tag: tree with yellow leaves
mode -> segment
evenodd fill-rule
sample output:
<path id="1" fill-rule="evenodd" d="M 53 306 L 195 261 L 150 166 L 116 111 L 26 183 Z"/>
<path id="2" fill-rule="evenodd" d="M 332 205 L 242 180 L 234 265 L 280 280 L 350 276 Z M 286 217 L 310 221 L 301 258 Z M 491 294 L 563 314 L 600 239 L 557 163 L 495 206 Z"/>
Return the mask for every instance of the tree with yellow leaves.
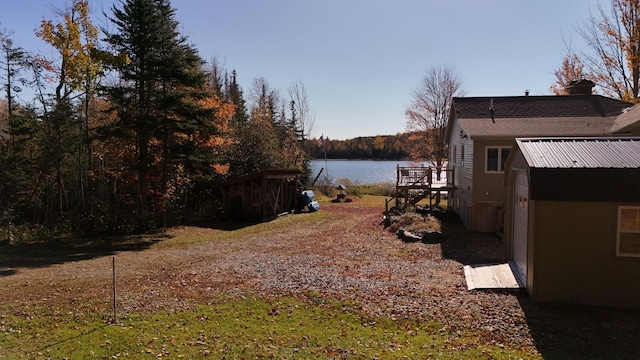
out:
<path id="1" fill-rule="evenodd" d="M 638 102 L 640 75 L 640 0 L 610 0 L 610 16 L 606 13 L 603 7 L 599 5 L 598 10 L 599 18 L 592 16 L 578 29 L 580 34 L 591 50 L 582 54 L 581 59 L 586 68 L 585 76 L 596 83 L 605 95 L 625 101 Z"/>
<path id="2" fill-rule="evenodd" d="M 580 58 L 573 50 L 569 43 L 566 47 L 567 51 L 561 66 L 553 72 L 556 78 L 556 82 L 549 88 L 554 95 L 568 95 L 568 87 L 571 83 L 571 82 L 585 78 L 584 65 Z"/>
<path id="3" fill-rule="evenodd" d="M 89 139 L 89 106 L 91 98 L 94 94 L 102 68 L 101 63 L 95 59 L 98 30 L 91 22 L 89 0 L 73 0 L 69 9 L 58 11 L 59 21 L 44 19 L 36 31 L 37 36 L 57 50 L 59 58 L 55 59 L 46 59 L 42 56 L 36 56 L 34 66 L 48 74 L 43 77 L 55 86 L 54 99 L 47 98 L 42 88 L 44 84 L 37 77 L 38 91 L 42 103 L 43 117 L 46 131 L 44 133 L 46 143 L 42 173 L 45 181 L 51 181 L 58 193 L 55 197 L 58 209 L 62 215 L 70 212 L 71 204 L 75 202 L 71 197 L 79 195 L 84 208 L 86 177 L 92 154 Z M 82 122 L 75 121 L 74 108 L 77 104 L 76 99 L 79 94 L 83 95 L 84 118 Z M 80 184 L 77 190 L 69 192 L 68 183 Z"/>
<path id="4" fill-rule="evenodd" d="M 74 0 L 70 9 L 61 15 L 63 21 L 55 23 L 51 20 L 42 20 L 39 28 L 36 32 L 37 36 L 52 46 L 58 51 L 60 56 L 57 77 L 57 82 L 55 94 L 58 101 L 69 97 L 72 92 L 82 90 L 86 93 L 93 93 L 96 86 L 96 81 L 102 70 L 101 62 L 96 61 L 95 56 L 97 50 L 98 30 L 92 23 L 90 19 L 89 0 Z"/>

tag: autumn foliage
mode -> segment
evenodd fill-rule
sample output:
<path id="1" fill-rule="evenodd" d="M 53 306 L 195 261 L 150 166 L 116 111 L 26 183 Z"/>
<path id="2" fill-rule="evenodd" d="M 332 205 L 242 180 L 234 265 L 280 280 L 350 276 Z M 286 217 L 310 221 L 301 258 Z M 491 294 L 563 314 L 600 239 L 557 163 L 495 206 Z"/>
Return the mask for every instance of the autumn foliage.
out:
<path id="1" fill-rule="evenodd" d="M 564 94 L 566 86 L 572 81 L 587 79 L 593 81 L 604 95 L 626 101 L 637 103 L 640 89 L 640 0 L 609 0 L 609 10 L 598 4 L 597 16 L 592 16 L 583 23 L 577 30 L 586 44 L 586 51 L 575 53 L 569 44 L 560 67 L 555 70 L 556 81 L 551 87 L 552 92 L 556 94 Z"/>
<path id="2" fill-rule="evenodd" d="M 10 241 L 17 241 L 15 227 L 38 225 L 49 230 L 135 232 L 165 226 L 206 221 L 222 216 L 218 191 L 220 184 L 230 178 L 273 167 L 295 168 L 308 173 L 308 165 L 300 116 L 293 111 L 286 112 L 286 100 L 263 79 L 257 96 L 246 102 L 235 71 L 230 73 L 216 63 L 208 65 L 180 32 L 175 13 L 168 0 L 126 0 L 115 4 L 107 16 L 110 31 L 101 35 L 92 21 L 89 0 L 73 0 L 67 9 L 55 9 L 53 19 L 43 19 L 34 33 L 54 50 L 53 55 L 30 54 L 15 46 L 8 35 L 0 34 L 2 77 L 8 91 L 0 114 L 0 228 L 8 229 Z M 35 106 L 27 106 L 13 95 L 24 89 L 33 93 Z M 291 109 L 303 109 L 293 99 L 306 99 L 306 93 L 296 93 L 291 102 Z"/>

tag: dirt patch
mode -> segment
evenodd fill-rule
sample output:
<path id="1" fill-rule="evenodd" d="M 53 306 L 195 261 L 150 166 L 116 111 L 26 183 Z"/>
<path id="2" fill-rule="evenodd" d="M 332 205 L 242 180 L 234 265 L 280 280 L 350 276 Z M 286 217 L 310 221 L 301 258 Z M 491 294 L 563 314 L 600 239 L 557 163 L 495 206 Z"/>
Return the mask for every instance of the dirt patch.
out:
<path id="1" fill-rule="evenodd" d="M 0 261 L 0 312 L 21 312 L 38 305 L 73 307 L 79 311 L 109 312 L 111 304 L 111 256 L 116 255 L 118 282 L 118 304 L 122 312 L 154 311 L 161 310 L 178 311 L 198 304 L 214 302 L 218 297 L 251 293 L 271 297 L 286 295 L 306 297 L 311 294 L 359 304 L 365 314 L 395 318 L 436 320 L 443 324 L 443 331 L 455 332 L 461 329 L 477 329 L 482 335 L 477 342 L 503 345 L 512 348 L 520 348 L 552 358 L 556 353 L 589 355 L 608 354 L 607 358 L 623 358 L 640 350 L 636 337 L 640 329 L 640 314 L 633 311 L 535 304 L 524 293 L 467 291 L 463 270 L 464 264 L 504 259 L 504 247 L 500 239 L 492 235 L 469 233 L 454 219 L 447 220 L 442 227 L 444 241 L 437 243 L 404 243 L 381 225 L 382 215 L 380 208 L 365 207 L 355 202 L 339 204 L 323 204 L 319 214 L 290 215 L 294 217 L 311 217 L 314 221 L 290 221 L 290 217 L 276 220 L 259 231 L 247 231 L 241 238 L 226 230 L 186 227 L 168 230 L 155 239 L 144 239 L 149 245 L 131 250 L 80 257 L 54 257 L 56 261 L 43 261 L 21 264 L 3 257 Z M 211 240 L 187 246 L 173 246 L 171 242 L 186 236 L 196 236 Z"/>

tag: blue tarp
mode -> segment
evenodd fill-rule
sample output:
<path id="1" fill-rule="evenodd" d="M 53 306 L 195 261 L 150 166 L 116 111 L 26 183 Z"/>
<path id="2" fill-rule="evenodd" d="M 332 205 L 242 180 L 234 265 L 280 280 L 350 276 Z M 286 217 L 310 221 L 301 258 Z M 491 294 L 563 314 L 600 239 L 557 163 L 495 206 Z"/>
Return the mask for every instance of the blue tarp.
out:
<path id="1" fill-rule="evenodd" d="M 307 206 L 310 212 L 317 211 L 320 207 L 319 203 L 318 202 L 314 200 L 314 195 L 313 191 L 309 190 L 306 190 L 302 192 L 302 197 L 304 206 Z"/>

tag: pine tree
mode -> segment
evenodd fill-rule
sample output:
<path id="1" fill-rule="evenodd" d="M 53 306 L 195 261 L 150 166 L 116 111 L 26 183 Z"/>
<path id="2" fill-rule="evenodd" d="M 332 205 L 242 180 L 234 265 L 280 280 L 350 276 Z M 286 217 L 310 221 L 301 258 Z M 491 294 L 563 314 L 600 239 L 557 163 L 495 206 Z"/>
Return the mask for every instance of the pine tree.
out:
<path id="1" fill-rule="evenodd" d="M 0 50 L 2 53 L 0 59 L 0 77 L 4 80 L 3 84 L 7 103 L 7 109 L 6 130 L 0 126 L 0 132 L 5 131 L 9 141 L 9 148 L 12 148 L 14 143 L 13 129 L 14 115 L 17 106 L 15 93 L 21 91 L 20 83 L 25 81 L 19 77 L 27 62 L 28 56 L 25 50 L 20 47 L 14 45 L 13 40 L 7 35 L 0 33 Z M 3 134 L 0 133 L 0 140 Z"/>
<path id="2" fill-rule="evenodd" d="M 156 224 L 165 222 L 167 211 L 180 179 L 189 177 L 184 172 L 207 172 L 213 153 L 209 148 L 197 145 L 207 141 L 202 139 L 215 135 L 214 109 L 204 105 L 209 95 L 205 88 L 206 77 L 202 68 L 203 62 L 195 50 L 179 32 L 174 10 L 168 0 L 122 0 L 120 8 L 113 7 L 113 15 L 110 19 L 119 32 L 108 35 L 107 40 L 117 52 L 127 54 L 130 60 L 119 68 L 121 84 L 110 89 L 110 94 L 119 111 L 119 122 L 115 124 L 121 134 L 130 134 L 131 140 L 135 145 L 137 158 L 133 171 L 137 180 L 135 199 L 137 203 L 138 226 L 142 230 L 146 229 L 152 219 Z M 150 216 L 155 213 L 155 220 Z"/>
<path id="3" fill-rule="evenodd" d="M 229 93 L 229 99 L 235 106 L 235 112 L 232 120 L 235 125 L 242 126 L 248 124 L 248 118 L 247 114 L 246 103 L 243 97 L 243 92 L 241 87 L 237 82 L 237 74 L 234 69 L 232 72 L 231 80 L 228 91 Z"/>

